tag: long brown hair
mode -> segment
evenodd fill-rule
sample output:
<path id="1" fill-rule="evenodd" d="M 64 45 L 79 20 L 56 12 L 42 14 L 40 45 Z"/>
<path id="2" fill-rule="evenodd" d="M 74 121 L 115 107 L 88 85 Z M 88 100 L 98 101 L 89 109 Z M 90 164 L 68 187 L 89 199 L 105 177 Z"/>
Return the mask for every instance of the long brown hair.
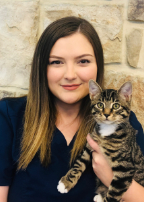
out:
<path id="1" fill-rule="evenodd" d="M 34 55 L 33 59 L 30 79 L 29 92 L 28 92 L 26 108 L 24 118 L 24 129 L 21 144 L 21 151 L 19 160 L 18 165 L 18 169 L 25 169 L 39 151 L 39 157 L 41 162 L 43 166 L 47 166 L 50 162 L 51 158 L 51 142 L 53 137 L 53 133 L 55 129 L 55 125 L 57 116 L 57 111 L 53 100 L 53 96 L 48 87 L 47 74 L 47 66 L 49 62 L 49 58 L 50 52 L 53 46 L 58 39 L 72 34 L 78 31 L 84 35 L 89 41 L 93 47 L 97 63 L 97 81 L 101 87 L 103 84 L 104 67 L 103 52 L 100 40 L 97 33 L 93 27 L 89 22 L 84 19 L 77 17 L 71 16 L 56 20 L 47 27 L 41 36 L 37 44 Z M 82 118 L 81 124 L 76 136 L 75 142 L 73 148 L 71 152 L 71 163 L 81 151 L 86 141 L 86 137 L 87 133 L 91 131 L 92 127 L 92 123 L 87 124 L 90 113 L 90 100 L 88 95 L 83 99 L 79 113 Z"/>

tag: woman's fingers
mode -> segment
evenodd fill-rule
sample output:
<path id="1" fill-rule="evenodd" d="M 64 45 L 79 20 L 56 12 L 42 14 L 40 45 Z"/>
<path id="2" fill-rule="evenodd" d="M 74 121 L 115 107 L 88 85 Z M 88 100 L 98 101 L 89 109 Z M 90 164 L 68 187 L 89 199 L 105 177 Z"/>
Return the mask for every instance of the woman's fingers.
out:
<path id="1" fill-rule="evenodd" d="M 94 151 L 99 153 L 100 152 L 101 153 L 100 149 L 98 145 L 90 136 L 90 134 L 87 135 L 87 140 L 89 144 L 92 148 Z"/>
<path id="2" fill-rule="evenodd" d="M 87 140 L 89 144 L 92 148 L 93 149 L 92 156 L 92 166 L 94 171 L 97 176 L 103 183 L 104 184 L 108 187 L 109 186 L 111 182 L 113 177 L 113 173 L 110 165 L 109 164 L 107 159 L 101 151 L 101 150 L 98 144 L 91 138 L 89 134 L 87 136 Z"/>
<path id="3" fill-rule="evenodd" d="M 95 164 L 100 164 L 100 163 L 102 160 L 102 156 L 97 153 L 98 152 L 93 151 L 92 154 L 92 163 L 95 167 L 97 165 Z"/>

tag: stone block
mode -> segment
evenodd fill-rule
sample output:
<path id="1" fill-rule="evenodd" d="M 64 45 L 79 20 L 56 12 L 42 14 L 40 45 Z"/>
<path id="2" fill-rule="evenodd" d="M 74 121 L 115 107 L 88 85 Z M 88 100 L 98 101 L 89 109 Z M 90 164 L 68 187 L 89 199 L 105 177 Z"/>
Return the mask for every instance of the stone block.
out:
<path id="1" fill-rule="evenodd" d="M 0 99 L 7 97 L 15 97 L 15 93 L 14 92 L 4 91 L 0 90 Z"/>
<path id="2" fill-rule="evenodd" d="M 0 89 L 0 99 L 8 97 L 19 97 L 27 95 L 28 91 L 25 91 L 24 93 L 24 91 L 20 89 L 16 91 L 4 90 Z"/>
<path id="3" fill-rule="evenodd" d="M 144 0 L 129 0 L 128 9 L 128 19 L 132 21 L 144 21 Z"/>
<path id="4" fill-rule="evenodd" d="M 138 67 L 138 63 L 140 54 L 140 51 L 142 46 L 143 30 L 139 29 L 134 29 L 134 31 L 133 29 L 129 35 L 128 34 L 126 38 L 127 50 L 127 60 L 130 66 L 137 68 Z"/>
<path id="5" fill-rule="evenodd" d="M 105 85 L 104 83 L 105 88 L 110 88 L 119 89 L 123 83 L 124 83 L 127 81 L 131 81 L 133 86 L 132 101 L 132 111 L 134 111 L 140 123 L 142 124 L 144 130 L 144 77 L 143 77 L 139 75 L 134 75 L 129 73 L 129 71 L 127 72 L 123 72 L 110 70 L 106 70 L 105 73 Z M 144 75 L 144 73 L 142 70 L 142 75 Z"/>
<path id="6" fill-rule="evenodd" d="M 8 86 L 19 87 L 24 89 L 28 89 L 30 71 L 32 58 L 35 46 L 37 40 L 38 20 L 38 1 L 22 2 L 16 2 L 10 1 L 12 2 L 6 2 L 4 3 L 0 2 L 0 48 L 1 46 L 0 53 L 0 86 Z"/>
<path id="7" fill-rule="evenodd" d="M 43 6 L 44 12 L 44 21 L 43 23 L 44 29 L 53 21 L 59 18 L 69 16 L 71 15 L 80 17 L 84 18 L 90 22 L 94 27 L 97 31 L 101 39 L 104 51 L 105 63 L 110 63 L 121 62 L 122 43 L 122 39 L 123 17 L 123 5 L 110 5 L 106 4 L 100 5 L 80 5 L 68 4 L 64 4 L 60 3 L 62 4 L 55 4 L 47 5 Z"/>

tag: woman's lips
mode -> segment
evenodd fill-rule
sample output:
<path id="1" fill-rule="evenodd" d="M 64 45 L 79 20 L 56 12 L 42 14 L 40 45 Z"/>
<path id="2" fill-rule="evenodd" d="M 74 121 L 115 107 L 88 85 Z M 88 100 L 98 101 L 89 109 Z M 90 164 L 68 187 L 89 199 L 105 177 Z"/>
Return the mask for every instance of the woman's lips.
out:
<path id="1" fill-rule="evenodd" d="M 71 85 L 62 85 L 62 87 L 66 90 L 74 90 L 78 88 L 81 84 L 73 84 Z"/>

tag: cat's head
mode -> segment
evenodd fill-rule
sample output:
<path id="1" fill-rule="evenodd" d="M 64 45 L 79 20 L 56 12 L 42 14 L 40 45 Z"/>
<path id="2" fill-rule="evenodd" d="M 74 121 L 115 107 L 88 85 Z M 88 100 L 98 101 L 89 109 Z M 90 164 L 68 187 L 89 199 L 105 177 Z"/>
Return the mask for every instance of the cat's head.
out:
<path id="1" fill-rule="evenodd" d="M 102 90 L 100 86 L 95 82 L 92 80 L 90 80 L 89 83 L 89 93 L 91 101 L 92 113 L 95 120 L 99 123 L 104 123 L 109 124 L 114 123 L 118 124 L 123 122 L 129 119 L 130 111 L 131 100 L 132 94 L 132 86 L 131 82 L 127 82 L 123 84 L 119 90 L 110 89 Z"/>

